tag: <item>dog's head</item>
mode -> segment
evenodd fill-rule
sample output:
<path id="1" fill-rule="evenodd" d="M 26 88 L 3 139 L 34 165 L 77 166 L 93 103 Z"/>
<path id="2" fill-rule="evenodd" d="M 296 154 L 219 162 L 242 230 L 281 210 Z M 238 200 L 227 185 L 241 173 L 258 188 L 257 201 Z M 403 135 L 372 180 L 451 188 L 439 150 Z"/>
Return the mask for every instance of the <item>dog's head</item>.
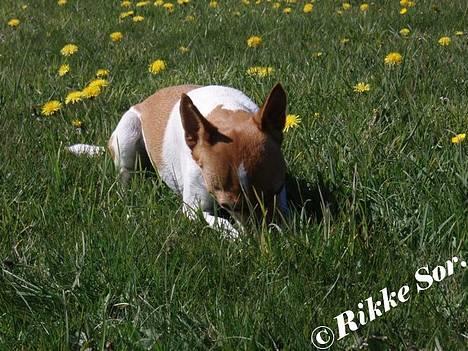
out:
<path id="1" fill-rule="evenodd" d="M 207 116 L 203 116 L 187 95 L 183 94 L 180 103 L 180 113 L 185 134 L 185 140 L 191 150 L 193 158 L 201 169 L 207 190 L 212 194 L 220 206 L 238 218 L 243 219 L 247 213 L 247 209 L 252 206 L 259 212 L 267 213 L 267 218 L 270 218 L 279 200 L 277 196 L 284 186 L 286 174 L 286 166 L 281 150 L 286 114 L 286 95 L 281 85 L 277 84 L 272 90 L 257 113 L 252 113 L 244 111 L 233 111 L 217 107 Z"/>

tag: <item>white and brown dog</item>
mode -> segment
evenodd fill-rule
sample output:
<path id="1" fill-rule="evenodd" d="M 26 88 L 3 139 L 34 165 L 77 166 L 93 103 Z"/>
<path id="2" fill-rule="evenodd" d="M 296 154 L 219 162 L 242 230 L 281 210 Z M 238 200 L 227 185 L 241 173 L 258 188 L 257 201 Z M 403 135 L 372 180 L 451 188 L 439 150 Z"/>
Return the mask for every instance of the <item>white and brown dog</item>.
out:
<path id="1" fill-rule="evenodd" d="M 210 226 L 224 230 L 231 236 L 237 236 L 238 232 L 228 220 L 213 215 L 216 202 L 241 224 L 250 211 L 259 212 L 269 220 L 276 208 L 286 213 L 287 205 L 285 184 L 286 167 L 281 148 L 286 115 L 286 95 L 280 83 L 273 88 L 261 108 L 239 90 L 221 86 L 204 86 L 183 85 L 161 89 L 141 103 L 132 107 L 124 114 L 110 138 L 108 148 L 121 177 L 127 180 L 136 166 L 138 158 L 149 158 L 152 165 L 166 184 L 183 197 L 183 212 L 191 219 L 195 218 L 197 211 L 201 210 L 205 219 Z M 97 154 L 103 148 L 89 145 L 77 144 L 67 148 L 75 154 Z"/>

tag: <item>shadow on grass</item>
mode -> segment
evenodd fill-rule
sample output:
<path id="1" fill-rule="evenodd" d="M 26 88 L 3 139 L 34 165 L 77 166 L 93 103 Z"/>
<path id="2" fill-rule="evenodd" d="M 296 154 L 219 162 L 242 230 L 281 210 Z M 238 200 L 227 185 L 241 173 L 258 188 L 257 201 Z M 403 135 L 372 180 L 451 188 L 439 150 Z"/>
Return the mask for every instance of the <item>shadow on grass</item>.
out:
<path id="1" fill-rule="evenodd" d="M 319 175 L 317 182 L 311 182 L 305 179 L 295 177 L 289 174 L 288 173 L 286 180 L 286 186 L 288 199 L 289 203 L 293 210 L 298 211 L 304 211 L 307 217 L 315 219 L 317 221 L 321 221 L 324 215 L 324 211 L 328 211 L 333 215 L 337 214 L 338 206 L 337 201 L 330 187 L 324 182 Z"/>

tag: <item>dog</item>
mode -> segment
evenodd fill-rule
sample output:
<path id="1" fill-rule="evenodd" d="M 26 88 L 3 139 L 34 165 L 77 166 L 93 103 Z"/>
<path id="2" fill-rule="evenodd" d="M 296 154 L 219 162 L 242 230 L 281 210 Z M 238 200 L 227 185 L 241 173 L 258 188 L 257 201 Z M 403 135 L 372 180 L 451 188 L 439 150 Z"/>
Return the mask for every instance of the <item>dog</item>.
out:
<path id="1" fill-rule="evenodd" d="M 208 225 L 226 233 L 231 237 L 237 237 L 240 233 L 229 220 L 215 215 L 217 206 L 227 211 L 241 227 L 248 217 L 253 212 L 270 222 L 275 211 L 288 212 L 287 198 L 285 185 L 286 175 L 286 165 L 281 149 L 286 116 L 287 96 L 282 86 L 278 84 L 273 87 L 260 108 L 242 92 L 231 87 L 185 85 L 163 88 L 125 112 L 109 140 L 108 149 L 122 180 L 127 182 L 139 161 L 148 160 L 165 183 L 183 198 L 183 212 L 189 219 L 195 219 L 200 209 Z M 90 145 L 79 144 L 68 147 L 72 153 L 94 155 L 101 152 L 103 148 Z"/>

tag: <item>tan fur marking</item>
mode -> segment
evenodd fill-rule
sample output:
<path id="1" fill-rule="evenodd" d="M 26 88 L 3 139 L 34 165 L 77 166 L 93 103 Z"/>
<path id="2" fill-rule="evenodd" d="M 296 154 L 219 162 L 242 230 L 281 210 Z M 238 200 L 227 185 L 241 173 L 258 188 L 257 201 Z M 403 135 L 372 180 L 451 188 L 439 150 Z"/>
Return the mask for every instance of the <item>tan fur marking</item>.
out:
<path id="1" fill-rule="evenodd" d="M 222 105 L 218 105 L 210 112 L 206 118 L 220 129 L 220 131 L 226 128 L 230 129 L 236 126 L 239 122 L 243 122 L 247 121 L 254 116 L 254 114 L 246 111 L 238 110 L 233 111 L 233 110 L 224 109 Z"/>
<path id="2" fill-rule="evenodd" d="M 256 163 L 260 153 L 258 149 L 263 147 L 265 140 L 265 135 L 259 129 L 254 120 L 255 113 L 239 110 L 234 111 L 225 109 L 218 105 L 207 117 L 210 122 L 218 128 L 219 132 L 233 139 L 234 142 L 228 148 L 223 148 L 223 152 L 229 153 L 229 158 L 235 161 L 235 168 L 243 161 L 246 167 Z"/>
<path id="3" fill-rule="evenodd" d="M 222 191 L 215 191 L 218 202 L 234 203 L 233 196 L 239 193 L 240 189 L 238 170 L 241 163 L 250 179 L 250 185 L 258 191 L 262 191 L 266 201 L 270 201 L 283 184 L 286 167 L 279 144 L 270 136 L 261 131 L 255 119 L 257 114 L 241 111 L 233 111 L 224 109 L 218 105 L 206 118 L 217 127 L 219 132 L 229 138 L 232 142 L 218 143 L 201 152 L 205 157 L 204 163 L 210 163 L 209 169 L 213 170 L 212 174 L 204 174 L 207 184 L 216 183 L 215 178 L 220 178 Z M 255 194 L 249 193 L 250 200 L 255 201 Z M 219 172 L 225 170 L 224 174 Z"/>
<path id="4" fill-rule="evenodd" d="M 187 93 L 190 91 L 199 87 L 195 85 L 180 85 L 159 90 L 139 104 L 133 107 L 141 114 L 140 119 L 141 119 L 142 131 L 146 149 L 149 157 L 154 168 L 160 170 L 163 164 L 162 151 L 164 135 L 168 119 L 173 108 L 183 93 Z"/>

